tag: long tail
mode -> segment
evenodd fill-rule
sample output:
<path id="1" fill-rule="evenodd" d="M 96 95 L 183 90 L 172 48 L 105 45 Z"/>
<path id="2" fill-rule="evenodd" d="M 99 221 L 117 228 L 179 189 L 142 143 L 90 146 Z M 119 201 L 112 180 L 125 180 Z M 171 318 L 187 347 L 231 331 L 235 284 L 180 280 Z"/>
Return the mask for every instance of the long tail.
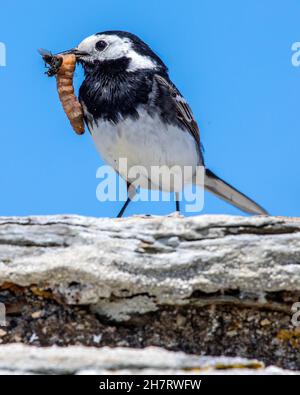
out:
<path id="1" fill-rule="evenodd" d="M 262 207 L 230 185 L 221 179 L 208 169 L 205 169 L 205 188 L 210 192 L 214 194 L 229 203 L 235 206 L 241 210 L 247 213 L 253 214 L 268 215 L 267 211 L 262 208 Z"/>

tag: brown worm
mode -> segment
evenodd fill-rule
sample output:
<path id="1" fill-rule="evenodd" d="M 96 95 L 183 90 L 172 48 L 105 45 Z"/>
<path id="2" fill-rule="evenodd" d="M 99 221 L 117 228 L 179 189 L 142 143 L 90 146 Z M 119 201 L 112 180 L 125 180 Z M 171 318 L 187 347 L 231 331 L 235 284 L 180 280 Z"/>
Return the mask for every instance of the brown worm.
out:
<path id="1" fill-rule="evenodd" d="M 83 112 L 82 107 L 74 93 L 73 78 L 74 73 L 76 65 L 76 59 L 75 55 L 71 54 L 61 55 L 57 57 L 62 58 L 62 62 L 60 66 L 56 75 L 57 83 L 57 88 L 60 100 L 62 104 L 64 110 L 75 132 L 80 135 L 84 133 L 85 129 L 84 124 Z"/>

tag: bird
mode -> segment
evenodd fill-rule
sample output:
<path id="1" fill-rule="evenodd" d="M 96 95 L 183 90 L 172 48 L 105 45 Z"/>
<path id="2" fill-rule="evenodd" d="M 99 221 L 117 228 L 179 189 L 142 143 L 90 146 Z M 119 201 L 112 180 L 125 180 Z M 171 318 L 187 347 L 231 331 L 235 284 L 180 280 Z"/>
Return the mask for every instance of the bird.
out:
<path id="1" fill-rule="evenodd" d="M 194 182 L 196 168 L 201 165 L 204 169 L 204 185 L 205 189 L 248 214 L 267 215 L 267 211 L 254 201 L 220 178 L 205 165 L 204 157 L 199 128 L 191 109 L 188 103 L 170 78 L 168 68 L 161 58 L 141 39 L 134 34 L 123 31 L 104 31 L 85 38 L 78 46 L 62 53 L 74 54 L 78 63 L 82 65 L 84 72 L 84 80 L 79 90 L 79 100 L 83 109 L 84 119 L 101 158 L 109 165 L 127 182 L 128 197 L 117 217 L 122 217 L 138 188 L 156 189 L 169 192 L 175 192 L 176 211 L 180 212 L 180 191 L 186 184 Z M 188 179 L 184 175 L 179 184 L 151 178 L 151 167 L 176 168 L 175 173 L 189 166 L 192 170 Z M 120 169 L 120 158 L 126 158 L 129 169 L 135 166 L 142 168 L 138 185 L 134 184 L 133 179 Z"/>

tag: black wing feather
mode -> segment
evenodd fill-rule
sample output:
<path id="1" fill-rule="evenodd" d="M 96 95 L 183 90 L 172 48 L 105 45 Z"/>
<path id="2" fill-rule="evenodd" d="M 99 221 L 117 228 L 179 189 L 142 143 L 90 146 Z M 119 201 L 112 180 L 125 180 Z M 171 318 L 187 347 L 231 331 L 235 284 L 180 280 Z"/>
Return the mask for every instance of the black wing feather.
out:
<path id="1" fill-rule="evenodd" d="M 175 85 L 160 75 L 156 74 L 155 77 L 156 80 L 159 85 L 164 88 L 168 91 L 176 107 L 176 113 L 178 121 L 188 130 L 195 140 L 198 149 L 200 154 L 201 147 L 200 140 L 200 133 L 199 128 L 192 113 L 191 108 L 178 90 Z"/>

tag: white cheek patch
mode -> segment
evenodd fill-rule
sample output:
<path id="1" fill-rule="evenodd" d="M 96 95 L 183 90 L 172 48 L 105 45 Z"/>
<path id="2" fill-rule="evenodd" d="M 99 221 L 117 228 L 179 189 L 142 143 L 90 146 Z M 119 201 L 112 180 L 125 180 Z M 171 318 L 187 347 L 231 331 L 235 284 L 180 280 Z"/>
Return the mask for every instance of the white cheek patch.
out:
<path id="1" fill-rule="evenodd" d="M 132 50 L 130 50 L 127 55 L 131 60 L 131 61 L 127 70 L 127 71 L 132 72 L 142 69 L 153 69 L 157 68 L 157 66 L 149 57 L 143 56 L 139 54 Z"/>
<path id="2" fill-rule="evenodd" d="M 117 42 L 109 44 L 109 45 L 103 52 L 101 55 L 103 56 L 101 57 L 107 60 L 117 59 L 121 57 L 126 55 L 128 51 L 128 46 Z"/>
<path id="3" fill-rule="evenodd" d="M 113 36 L 110 38 L 112 41 L 107 49 L 103 51 L 102 58 L 108 60 L 121 58 L 121 57 L 125 56 L 131 59 L 129 66 L 127 71 L 132 72 L 142 69 L 155 69 L 157 66 L 150 58 L 139 54 L 133 50 L 130 42 L 121 39 L 115 36 Z"/>

